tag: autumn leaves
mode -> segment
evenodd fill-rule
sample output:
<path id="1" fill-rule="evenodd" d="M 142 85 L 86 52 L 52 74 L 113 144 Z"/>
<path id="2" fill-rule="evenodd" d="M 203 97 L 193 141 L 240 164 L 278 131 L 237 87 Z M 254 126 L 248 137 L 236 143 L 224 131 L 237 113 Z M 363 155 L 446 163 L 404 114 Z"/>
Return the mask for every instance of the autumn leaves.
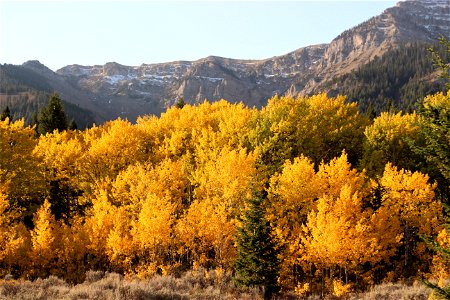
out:
<path id="1" fill-rule="evenodd" d="M 274 234 L 280 243 L 281 285 L 285 288 L 305 287 L 312 290 L 327 280 L 335 280 L 335 285 L 342 291 L 350 281 L 363 287 L 387 278 L 396 279 L 429 267 L 432 256 L 419 238 L 420 234 L 438 234 L 442 209 L 434 194 L 435 186 L 425 174 L 403 170 L 412 156 L 406 139 L 416 138 L 421 118 L 415 115 L 382 115 L 373 122 L 360 115 L 355 104 L 346 104 L 344 97 L 330 98 L 322 94 L 305 98 L 273 97 L 261 111 L 222 101 L 170 109 L 159 117 L 142 117 L 134 124 L 120 119 L 82 131 L 58 131 L 35 138 L 33 129 L 23 126 L 22 122 L 0 123 L 0 232 L 0 273 L 33 278 L 53 274 L 75 281 L 82 281 L 84 272 L 90 269 L 108 270 L 145 277 L 157 273 L 174 273 L 197 266 L 232 269 L 237 256 L 236 235 L 243 212 L 254 189 L 266 189 L 268 196 L 265 209 Z"/>

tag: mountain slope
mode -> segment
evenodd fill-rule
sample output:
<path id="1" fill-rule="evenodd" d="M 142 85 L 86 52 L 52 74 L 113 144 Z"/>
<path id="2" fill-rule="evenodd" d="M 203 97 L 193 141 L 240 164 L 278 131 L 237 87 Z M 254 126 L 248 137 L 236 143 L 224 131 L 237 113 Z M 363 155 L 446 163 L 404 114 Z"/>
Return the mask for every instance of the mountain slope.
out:
<path id="1" fill-rule="evenodd" d="M 0 65 L 0 109 L 4 109 L 7 105 L 10 108 L 13 119 L 24 118 L 27 124 L 31 124 L 32 120 L 47 103 L 49 96 L 55 89 L 47 78 L 42 74 L 46 74 L 53 77 L 54 72 L 35 62 L 28 62 L 22 66 L 6 65 Z M 92 125 L 95 121 L 95 117 L 94 113 L 75 104 L 63 100 L 64 107 L 69 120 L 74 119 L 80 128 L 84 128 Z M 32 69 L 37 67 L 40 69 L 36 71 Z M 58 83 L 57 87 L 62 86 Z"/>
<path id="2" fill-rule="evenodd" d="M 431 60 L 430 54 L 425 45 L 421 43 L 410 44 L 390 50 L 385 53 L 380 57 L 375 57 L 367 63 L 348 73 L 334 78 L 317 86 L 312 92 L 318 93 L 324 91 L 332 95 L 343 94 L 347 96 L 349 101 L 359 102 L 360 109 L 363 111 L 370 110 L 374 113 L 378 113 L 393 105 L 397 109 L 406 111 L 415 109 L 418 100 L 423 99 L 425 95 L 433 93 L 444 89 L 444 84 L 438 77 Z M 448 54 L 445 48 L 440 46 L 435 46 L 441 58 L 442 57 L 447 59 Z"/>
<path id="3" fill-rule="evenodd" d="M 339 85 L 352 82 L 349 78 L 360 77 L 357 72 L 370 62 L 401 49 L 413 45 L 417 48 L 426 49 L 430 44 L 435 43 L 440 35 L 450 37 L 450 6 L 448 0 L 417 0 L 399 2 L 396 6 L 385 10 L 382 14 L 371 19 L 344 32 L 330 43 L 301 48 L 287 54 L 263 60 L 239 60 L 212 56 L 195 61 L 184 61 L 136 66 L 125 66 L 114 62 L 103 65 L 90 66 L 70 65 L 54 72 L 37 63 L 27 63 L 23 66 L 41 74 L 52 88 L 61 94 L 63 99 L 95 112 L 97 122 L 118 117 L 126 117 L 132 121 L 142 114 L 159 114 L 179 99 L 183 99 L 189 103 L 197 103 L 206 99 L 213 101 L 224 98 L 232 102 L 242 101 L 250 106 L 262 106 L 273 94 L 310 94 L 319 91 L 348 93 L 349 89 L 338 89 Z M 416 82 L 429 82 L 435 79 L 430 74 L 433 69 L 428 69 L 415 77 Z M 361 81 L 357 78 L 355 85 L 363 87 L 373 78 L 366 78 Z M 392 88 L 401 89 L 410 81 L 402 80 L 402 84 L 389 84 Z M 404 73 L 388 77 L 395 81 L 408 75 L 408 69 Z M 375 97 L 365 101 L 386 102 L 384 95 L 382 100 Z M 387 72 L 381 69 L 372 75 L 374 80 L 378 76 L 377 72 Z M 383 94 L 380 90 L 373 93 Z M 379 107 L 383 103 L 374 103 Z"/>
<path id="4" fill-rule="evenodd" d="M 406 1 L 398 2 L 396 6 L 385 10 L 381 15 L 377 16 L 342 33 L 328 45 L 322 59 L 314 71 L 318 80 L 311 81 L 297 90 L 303 94 L 313 93 L 317 86 L 333 78 L 350 72 L 391 50 L 410 44 L 431 44 L 436 43 L 439 36 L 450 37 L 450 3 L 446 0 L 419 0 L 417 1 Z"/>

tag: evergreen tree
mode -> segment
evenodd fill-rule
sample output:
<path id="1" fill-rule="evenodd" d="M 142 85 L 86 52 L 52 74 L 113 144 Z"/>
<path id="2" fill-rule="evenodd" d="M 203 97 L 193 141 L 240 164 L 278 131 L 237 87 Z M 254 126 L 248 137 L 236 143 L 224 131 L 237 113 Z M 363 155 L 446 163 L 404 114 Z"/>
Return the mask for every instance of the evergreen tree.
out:
<path id="1" fill-rule="evenodd" d="M 431 180 L 438 182 L 437 193 L 442 202 L 450 204 L 450 105 L 450 80 L 449 67 L 450 41 L 442 37 L 439 39 L 441 46 L 445 47 L 446 52 L 441 53 L 432 48 L 427 49 L 431 52 L 436 70 L 441 72 L 440 77 L 444 80 L 445 86 L 443 90 L 447 89 L 447 93 L 443 92 L 428 96 L 418 103 L 419 108 L 418 113 L 425 120 L 419 124 L 420 128 L 421 139 L 407 141 L 414 154 L 420 158 L 416 160 L 416 168 L 430 176 Z"/>
<path id="2" fill-rule="evenodd" d="M 7 117 L 11 123 L 11 115 L 10 110 L 8 106 L 6 106 L 6 107 L 0 116 L 0 120 L 2 121 L 6 120 Z"/>
<path id="3" fill-rule="evenodd" d="M 266 196 L 259 192 L 254 192 L 253 198 L 248 201 L 248 207 L 244 214 L 242 225 L 238 230 L 237 242 L 238 248 L 238 257 L 235 264 L 236 277 L 236 281 L 243 286 L 258 286 L 264 288 L 264 298 L 269 299 L 280 290 L 277 281 L 280 272 L 277 245 L 271 233 L 272 231 L 269 221 L 265 218 L 265 210 L 263 206 Z"/>
<path id="4" fill-rule="evenodd" d="M 58 94 L 54 93 L 50 97 L 48 104 L 45 108 L 43 108 L 39 115 L 39 133 L 44 134 L 50 132 L 50 133 L 55 130 L 62 131 L 67 129 L 67 120 L 63 105 L 61 100 Z"/>
<path id="5" fill-rule="evenodd" d="M 390 50 L 379 57 L 375 57 L 364 65 L 346 74 L 336 78 L 329 82 L 323 89 L 330 90 L 335 94 L 339 94 L 346 95 L 349 101 L 354 102 L 358 102 L 361 112 L 367 111 L 370 103 L 372 103 L 375 114 L 379 115 L 382 111 L 386 111 L 386 105 L 389 98 L 394 105 L 397 111 L 406 111 L 409 107 L 415 109 L 415 103 L 429 94 L 435 93 L 443 88 L 446 80 L 436 80 L 432 75 L 434 71 L 428 49 L 430 45 L 421 43 L 413 43 L 403 47 Z M 445 59 L 449 54 L 443 42 L 432 47 L 436 55 L 443 58 L 444 64 L 435 63 L 442 71 L 445 66 Z"/>
<path id="6" fill-rule="evenodd" d="M 79 203 L 78 199 L 81 194 L 80 191 L 72 188 L 68 185 L 66 180 L 56 179 L 58 180 L 52 180 L 48 183 L 50 187 L 48 200 L 51 205 L 51 210 L 56 220 L 63 220 L 67 225 L 72 217 L 78 213 L 80 213 L 84 210 L 85 206 Z"/>
<path id="7" fill-rule="evenodd" d="M 365 116 L 369 118 L 371 120 L 375 119 L 376 115 L 376 112 L 372 102 L 369 102 L 368 106 L 365 112 Z"/>
<path id="8" fill-rule="evenodd" d="M 450 59 L 450 40 L 446 39 L 443 35 L 439 39 L 440 44 L 446 51 L 444 55 L 440 55 L 436 49 L 432 48 L 428 49 L 432 56 L 434 64 L 436 69 L 437 69 L 442 72 L 441 73 L 440 77 L 444 80 L 446 90 L 449 91 L 450 89 L 450 67 L 449 63 Z"/>
<path id="9" fill-rule="evenodd" d="M 35 112 L 34 111 L 31 117 L 31 124 L 29 125 L 34 126 L 36 127 L 34 127 L 35 129 L 35 136 L 39 136 L 39 123 L 38 114 Z"/>
<path id="10" fill-rule="evenodd" d="M 176 106 L 177 108 L 182 109 L 186 104 L 184 100 L 184 98 L 180 98 L 175 104 L 175 108 Z"/>

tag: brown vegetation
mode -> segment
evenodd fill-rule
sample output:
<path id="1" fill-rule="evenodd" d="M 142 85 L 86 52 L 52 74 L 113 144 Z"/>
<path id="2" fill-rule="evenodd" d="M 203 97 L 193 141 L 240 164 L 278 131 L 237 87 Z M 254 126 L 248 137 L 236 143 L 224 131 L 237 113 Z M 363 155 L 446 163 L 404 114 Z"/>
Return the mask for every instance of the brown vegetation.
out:
<path id="1" fill-rule="evenodd" d="M 98 271 L 90 271 L 86 273 L 86 278 L 84 282 L 76 285 L 71 285 L 55 276 L 51 276 L 45 279 L 40 278 L 34 281 L 14 280 L 7 276 L 4 280 L 0 280 L 0 299 L 5 300 L 52 300 L 87 299 L 120 300 L 124 299 L 128 300 L 153 299 L 163 300 L 190 299 L 246 299 L 251 300 L 263 299 L 261 291 L 257 288 L 247 289 L 236 286 L 230 273 L 221 273 L 213 270 L 207 271 L 200 267 L 197 271 L 189 271 L 178 278 L 170 275 L 164 276 L 156 275 L 144 280 L 135 278 L 130 279 L 118 274 Z M 354 293 L 347 295 L 346 299 L 375 300 L 427 300 L 431 292 L 420 283 L 416 282 L 411 285 L 388 283 L 375 286 L 365 293 Z M 313 300 L 320 299 L 320 295 L 300 296 L 288 291 L 280 295 L 277 299 L 306 299 Z M 335 296 L 329 295 L 325 299 L 342 299 Z"/>

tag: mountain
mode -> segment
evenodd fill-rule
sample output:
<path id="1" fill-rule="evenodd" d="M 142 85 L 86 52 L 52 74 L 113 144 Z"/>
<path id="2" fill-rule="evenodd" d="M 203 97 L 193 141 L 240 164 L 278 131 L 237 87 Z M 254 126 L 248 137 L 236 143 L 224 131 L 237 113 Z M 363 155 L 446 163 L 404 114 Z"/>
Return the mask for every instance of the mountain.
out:
<path id="1" fill-rule="evenodd" d="M 439 79 L 439 75 L 436 71 L 426 45 L 422 43 L 412 43 L 388 51 L 379 57 L 375 57 L 365 64 L 343 75 L 337 76 L 330 80 L 323 82 L 315 87 L 315 92 L 326 91 L 331 97 L 339 94 L 346 95 L 348 100 L 352 102 L 358 102 L 361 111 L 376 115 L 388 108 L 396 110 L 411 111 L 416 109 L 419 100 L 423 99 L 426 95 L 444 90 L 444 82 Z M 442 45 L 437 45 L 435 48 L 440 57 L 448 57 L 448 50 Z"/>
<path id="2" fill-rule="evenodd" d="M 8 64 L 0 65 L 0 109 L 2 110 L 7 106 L 10 108 L 13 119 L 24 118 L 27 124 L 31 124 L 33 120 L 38 114 L 41 109 L 47 104 L 49 96 L 54 90 L 65 91 L 65 80 L 43 65 L 36 61 L 29 61 L 21 66 L 9 65 Z M 83 103 L 82 98 L 77 96 L 77 92 L 74 88 L 70 98 L 74 103 L 68 102 L 63 100 L 64 107 L 69 120 L 75 120 L 79 128 L 84 128 L 90 126 L 95 122 L 101 122 L 107 119 L 100 120 L 93 112 L 88 109 L 80 107 L 76 102 Z M 89 107 L 88 102 L 85 106 Z"/>
<path id="3" fill-rule="evenodd" d="M 350 93 L 350 84 L 354 83 L 361 91 L 352 93 L 352 98 L 359 96 L 367 107 L 369 102 L 377 101 L 375 107 L 381 107 L 389 96 L 404 109 L 411 104 L 399 99 L 413 93 L 421 83 L 421 91 L 425 93 L 435 88 L 432 63 L 424 52 L 429 45 L 436 43 L 439 36 L 450 37 L 450 5 L 448 0 L 412 0 L 399 2 L 395 7 L 389 8 L 379 15 L 342 33 L 330 43 L 301 48 L 287 54 L 262 60 L 240 60 L 212 56 L 195 61 L 180 61 L 157 64 L 143 64 L 139 66 L 126 66 L 113 62 L 102 65 L 90 66 L 70 65 L 53 72 L 38 62 L 34 61 L 25 63 L 22 67 L 32 70 L 43 78 L 43 82 L 59 93 L 67 101 L 94 113 L 97 122 L 120 117 L 126 117 L 131 120 L 142 114 L 159 114 L 179 99 L 183 99 L 189 103 L 197 103 L 206 99 L 213 101 L 224 98 L 232 102 L 242 101 L 250 106 L 262 106 L 273 94 L 300 94 L 304 95 L 324 91 L 331 93 Z M 372 95 L 383 94 L 378 88 L 386 88 L 385 84 L 373 85 L 373 94 L 367 95 L 362 92 L 367 84 L 380 76 L 380 72 L 392 71 L 397 75 L 387 78 L 395 82 L 386 84 L 391 90 L 404 88 L 408 93 L 387 93 L 382 100 Z M 418 60 L 431 67 L 418 70 L 402 67 Z M 406 61 L 396 60 L 394 55 L 401 55 Z M 367 75 L 363 81 L 359 71 Z M 374 68 L 381 64 L 387 68 Z M 408 56 L 409 51 L 418 56 Z"/>
<path id="4" fill-rule="evenodd" d="M 230 101 L 242 101 L 251 106 L 261 106 L 271 95 L 284 93 L 290 88 L 292 79 L 298 74 L 306 73 L 312 64 L 323 55 L 324 45 L 303 48 L 283 56 L 259 61 L 230 59 L 212 56 L 192 62 L 182 61 L 159 64 L 143 65 L 136 67 L 123 66 L 117 63 L 108 63 L 102 66 L 83 66 L 75 65 L 67 66 L 57 71 L 57 75 L 63 76 L 68 83 L 93 94 L 92 100 L 112 111 L 115 116 L 125 116 L 132 119 L 143 113 L 160 113 L 179 99 L 183 98 L 186 102 L 193 103 L 201 102 L 206 99 L 212 101 L 224 98 Z"/>

